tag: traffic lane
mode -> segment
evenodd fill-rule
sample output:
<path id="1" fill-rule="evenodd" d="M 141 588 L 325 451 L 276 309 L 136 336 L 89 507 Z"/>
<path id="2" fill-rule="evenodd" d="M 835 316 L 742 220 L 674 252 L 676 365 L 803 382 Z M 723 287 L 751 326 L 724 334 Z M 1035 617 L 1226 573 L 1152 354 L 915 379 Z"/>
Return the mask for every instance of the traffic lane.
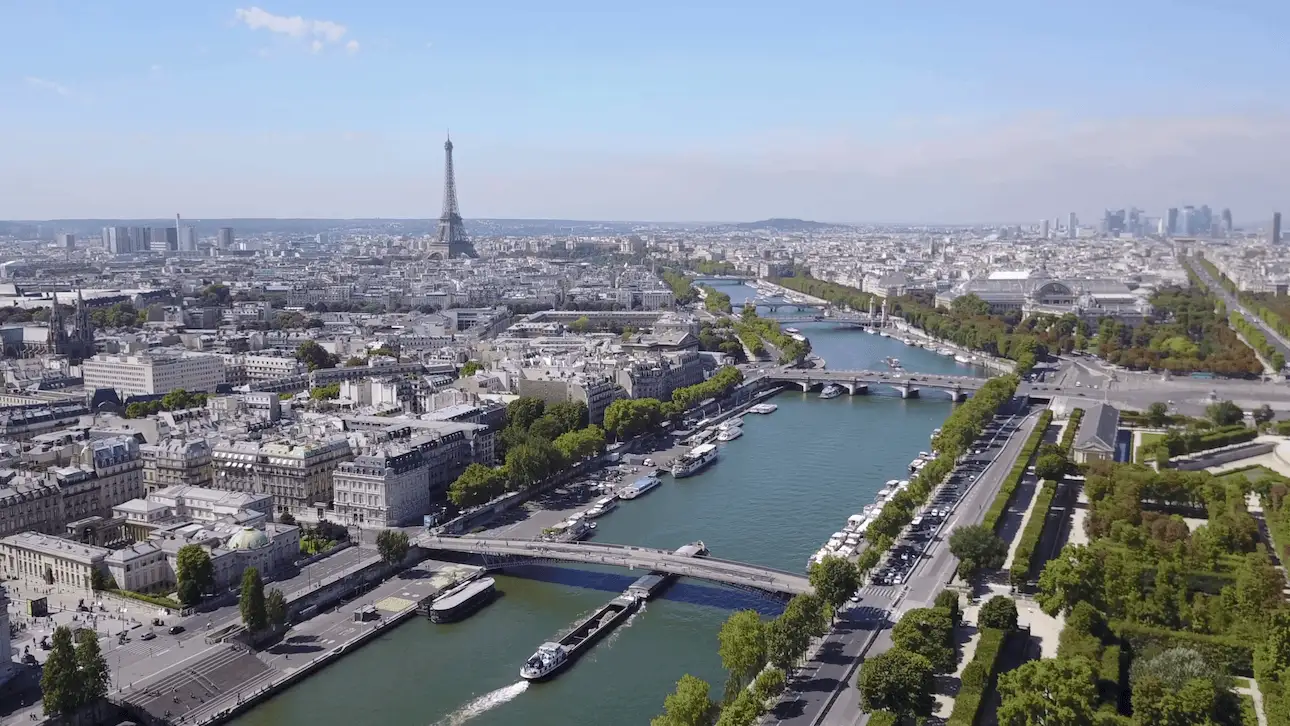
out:
<path id="1" fill-rule="evenodd" d="M 796 674 L 789 685 L 794 695 L 793 701 L 780 701 L 769 715 L 768 721 L 779 726 L 810 726 L 839 691 L 845 692 L 848 687 L 854 689 L 851 683 L 860 654 L 877 629 L 880 635 L 889 625 L 888 616 L 892 600 L 874 597 L 865 599 L 860 605 L 851 607 L 840 614 L 839 634 L 829 636 L 822 645 L 818 656 Z"/>

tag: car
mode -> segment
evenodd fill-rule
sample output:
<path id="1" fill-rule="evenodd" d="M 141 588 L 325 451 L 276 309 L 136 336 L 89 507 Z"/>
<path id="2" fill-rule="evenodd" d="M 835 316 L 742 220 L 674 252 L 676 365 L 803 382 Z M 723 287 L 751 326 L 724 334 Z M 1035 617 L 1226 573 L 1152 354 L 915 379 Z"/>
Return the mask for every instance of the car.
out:
<path id="1" fill-rule="evenodd" d="M 164 627 L 164 621 L 160 618 L 152 618 L 152 625 L 159 627 Z"/>
<path id="2" fill-rule="evenodd" d="M 156 638 L 156 633 L 152 631 L 148 631 L 140 636 L 140 640 L 149 641 Z"/>
<path id="3" fill-rule="evenodd" d="M 184 632 L 185 630 L 184 626 L 178 625 L 174 625 L 169 628 L 168 633 L 172 635 L 176 635 Z"/>

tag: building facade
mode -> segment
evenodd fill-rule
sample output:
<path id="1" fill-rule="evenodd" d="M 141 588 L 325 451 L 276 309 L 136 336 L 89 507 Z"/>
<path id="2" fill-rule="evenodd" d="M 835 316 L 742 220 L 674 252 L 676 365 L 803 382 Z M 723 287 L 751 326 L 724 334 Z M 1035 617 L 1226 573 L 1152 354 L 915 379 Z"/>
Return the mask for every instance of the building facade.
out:
<path id="1" fill-rule="evenodd" d="M 165 394 L 178 389 L 190 392 L 213 392 L 218 384 L 224 383 L 224 365 L 220 355 L 190 354 L 170 356 L 156 356 L 144 354 L 135 356 L 123 355 L 97 355 L 82 362 L 82 370 L 85 387 L 89 389 L 100 388 L 114 389 L 124 396 Z"/>

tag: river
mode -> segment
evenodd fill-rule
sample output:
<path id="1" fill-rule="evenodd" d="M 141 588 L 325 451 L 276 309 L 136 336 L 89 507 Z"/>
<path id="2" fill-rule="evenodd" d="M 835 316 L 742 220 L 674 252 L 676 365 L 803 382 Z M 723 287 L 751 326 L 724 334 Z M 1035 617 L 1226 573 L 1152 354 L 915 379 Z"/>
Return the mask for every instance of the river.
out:
<path id="1" fill-rule="evenodd" d="M 643 725 L 662 710 L 663 699 L 684 672 L 706 679 L 719 699 L 725 677 L 717 652 L 716 631 L 733 608 L 754 607 L 771 616 L 779 609 L 777 603 L 733 590 L 682 580 L 552 682 L 530 685 L 518 679 L 518 667 L 537 645 L 556 636 L 626 587 L 637 574 L 542 566 L 524 577 L 499 576 L 503 597 L 463 623 L 436 626 L 423 619 L 410 621 L 236 720 L 236 726 L 446 726 L 469 723 L 473 726 L 598 724 Z M 702 539 L 716 556 L 790 570 L 803 570 L 808 558 L 891 478 L 905 478 L 908 462 L 929 445 L 929 435 L 951 411 L 948 398 L 931 392 L 926 399 L 903 400 L 893 394 L 821 399 L 795 391 L 777 395 L 778 411 L 768 416 L 747 415 L 744 436 L 724 446 L 722 458 L 705 472 L 679 482 L 665 476 L 663 486 L 599 519 L 596 541 L 671 548 Z M 944 357 L 888 338 L 822 323 L 799 325 L 831 369 L 883 367 L 884 357 L 899 357 L 910 372 L 983 374 Z M 750 287 L 723 284 L 736 304 L 755 294 Z"/>

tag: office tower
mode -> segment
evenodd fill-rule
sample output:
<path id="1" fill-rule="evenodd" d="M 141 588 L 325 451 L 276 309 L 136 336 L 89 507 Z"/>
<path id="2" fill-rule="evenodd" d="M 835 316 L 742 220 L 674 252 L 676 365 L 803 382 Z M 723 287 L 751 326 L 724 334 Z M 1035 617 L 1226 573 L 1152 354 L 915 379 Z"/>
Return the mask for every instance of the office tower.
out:
<path id="1" fill-rule="evenodd" d="M 1194 207 L 1190 205 L 1186 205 L 1179 211 L 1178 224 L 1178 233 L 1186 238 L 1195 235 L 1196 231 L 1196 211 Z"/>
<path id="2" fill-rule="evenodd" d="M 1179 212 L 1178 208 L 1168 208 L 1166 216 L 1166 234 L 1171 236 L 1178 233 L 1178 228 Z"/>
<path id="3" fill-rule="evenodd" d="M 1125 230 L 1125 210 L 1120 209 L 1118 210 L 1106 210 L 1104 214 L 1102 231 L 1105 236 L 1117 236 Z"/>
<path id="4" fill-rule="evenodd" d="M 130 254 L 133 250 L 128 227 L 121 226 L 103 227 L 102 237 L 104 249 L 111 254 L 115 255 Z"/>
<path id="5" fill-rule="evenodd" d="M 1069 239 L 1076 239 L 1078 236 L 1078 229 L 1077 216 L 1073 211 L 1068 214 L 1067 229 L 1067 235 Z"/>
<path id="6" fill-rule="evenodd" d="M 453 162 L 453 145 L 450 139 L 445 142 L 445 173 L 443 207 L 439 221 L 437 238 L 428 246 L 429 257 L 443 259 L 462 257 L 476 258 L 478 255 L 466 234 L 463 220 L 460 214 L 455 184 L 455 176 Z"/>
<path id="7" fill-rule="evenodd" d="M 1157 222 L 1157 234 L 1162 237 L 1166 237 L 1168 233 L 1167 224 L 1167 219 L 1164 217 L 1160 217 Z"/>
<path id="8" fill-rule="evenodd" d="M 151 229 L 147 227 L 130 227 L 130 233 L 131 243 L 133 252 L 142 252 L 151 249 Z"/>
<path id="9" fill-rule="evenodd" d="M 185 252 L 196 252 L 196 242 L 197 240 L 195 227 L 189 226 L 183 226 L 178 229 L 179 247 L 180 251 Z"/>
<path id="10" fill-rule="evenodd" d="M 1230 234 L 1233 230 L 1232 215 L 1230 209 L 1226 208 L 1221 211 L 1221 217 L 1222 229 L 1225 234 Z"/>
<path id="11" fill-rule="evenodd" d="M 217 241 L 217 245 L 220 249 L 229 250 L 234 249 L 234 230 L 230 227 L 222 227 L 218 229 Z"/>
<path id="12" fill-rule="evenodd" d="M 1212 210 L 1206 205 L 1202 205 L 1196 212 L 1195 234 L 1199 235 L 1208 236 L 1212 236 L 1213 227 Z"/>
<path id="13" fill-rule="evenodd" d="M 1042 219 L 1040 227 L 1040 237 L 1043 239 L 1048 239 L 1050 230 L 1049 223 L 1048 219 Z"/>
<path id="14" fill-rule="evenodd" d="M 1135 207 L 1130 207 L 1127 213 L 1127 217 L 1125 221 L 1126 229 L 1129 233 L 1135 236 L 1142 236 L 1145 232 L 1145 225 L 1143 217 L 1143 211 Z"/>
<path id="15" fill-rule="evenodd" d="M 58 246 L 70 250 L 75 248 L 75 234 L 71 233 L 59 233 L 57 236 L 57 240 Z"/>
<path id="16" fill-rule="evenodd" d="M 1279 244 L 1281 240 L 1281 212 L 1275 212 L 1272 221 L 1272 230 L 1268 241 L 1272 244 Z"/>

